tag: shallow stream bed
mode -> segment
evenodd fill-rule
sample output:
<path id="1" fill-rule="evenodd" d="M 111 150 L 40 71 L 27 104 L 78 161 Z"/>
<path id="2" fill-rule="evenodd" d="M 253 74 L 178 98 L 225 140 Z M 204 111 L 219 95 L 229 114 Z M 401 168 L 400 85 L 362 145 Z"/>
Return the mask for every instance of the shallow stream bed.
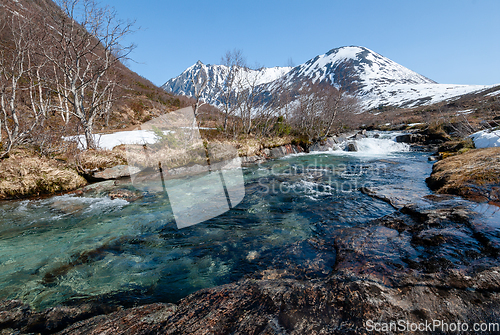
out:
<path id="1" fill-rule="evenodd" d="M 394 212 L 395 208 L 384 201 L 373 198 L 361 192 L 360 188 L 378 188 L 388 190 L 408 201 L 430 194 L 424 180 L 430 173 L 432 166 L 425 153 L 411 151 L 408 146 L 394 142 L 392 136 L 363 139 L 358 142 L 359 152 L 353 153 L 338 151 L 294 155 L 262 164 L 243 168 L 245 196 L 242 202 L 224 214 L 191 227 L 177 229 L 167 194 L 150 192 L 132 203 L 119 199 L 112 200 L 107 197 L 57 196 L 41 200 L 10 201 L 0 203 L 0 299 L 20 299 L 38 309 L 96 299 L 107 302 L 127 305 L 156 302 L 175 302 L 197 290 L 232 282 L 274 266 L 296 268 L 318 256 L 304 246 L 300 252 L 283 253 L 292 246 L 319 238 L 326 240 L 339 229 L 347 227 L 363 227 L 371 221 Z M 314 276 L 325 276 L 334 267 L 334 255 L 315 271 Z M 479 208 L 488 215 L 491 209 Z"/>

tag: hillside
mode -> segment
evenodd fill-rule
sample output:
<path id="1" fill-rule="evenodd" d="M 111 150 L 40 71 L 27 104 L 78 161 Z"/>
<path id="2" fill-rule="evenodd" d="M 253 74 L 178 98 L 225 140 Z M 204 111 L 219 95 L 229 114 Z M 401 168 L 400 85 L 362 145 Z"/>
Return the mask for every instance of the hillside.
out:
<path id="1" fill-rule="evenodd" d="M 119 84 L 116 88 L 114 96 L 118 98 L 112 108 L 111 113 L 106 120 L 98 120 L 96 130 L 101 131 L 109 131 L 115 129 L 120 129 L 129 127 L 130 125 L 139 124 L 170 110 L 176 109 L 185 104 L 187 100 L 181 97 L 177 97 L 159 88 L 149 81 L 131 70 L 120 61 L 114 70 Z M 12 14 L 22 20 L 31 20 L 32 23 L 42 26 L 42 21 L 49 17 L 55 17 L 64 15 L 60 8 L 53 1 L 49 0 L 32 1 L 30 0 L 0 0 L 0 14 L 2 25 L 0 25 L 0 35 L 3 46 L 12 46 L 11 26 L 12 22 L 7 18 Z"/>
<path id="2" fill-rule="evenodd" d="M 460 129 L 451 131 L 459 131 L 461 136 L 465 136 L 477 130 L 492 127 L 500 126 L 500 85 L 488 88 L 443 100 L 433 104 L 426 105 L 410 108 L 403 108 L 384 106 L 371 110 L 358 116 L 360 123 L 368 127 L 372 127 L 390 129 L 398 129 L 407 124 L 425 123 L 429 124 L 433 123 L 437 124 L 441 123 L 454 125 Z"/>

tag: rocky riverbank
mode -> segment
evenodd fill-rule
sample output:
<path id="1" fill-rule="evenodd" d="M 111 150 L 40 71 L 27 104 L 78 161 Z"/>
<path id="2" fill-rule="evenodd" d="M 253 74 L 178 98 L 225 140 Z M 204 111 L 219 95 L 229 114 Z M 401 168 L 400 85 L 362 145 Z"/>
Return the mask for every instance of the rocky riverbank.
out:
<path id="1" fill-rule="evenodd" d="M 500 316 L 500 235 L 491 220 L 499 220 L 499 214 L 485 214 L 478 205 L 451 197 L 438 195 L 415 200 L 391 215 L 369 222 L 363 227 L 337 229 L 325 232 L 323 236 L 296 243 L 275 258 L 267 269 L 234 283 L 199 291 L 183 299 L 177 304 L 154 304 L 125 309 L 94 304 L 72 307 L 56 307 L 38 313 L 17 301 L 4 301 L 0 307 L 0 325 L 6 333 L 80 334 L 85 333 L 146 334 L 312 334 L 367 334 L 376 321 L 381 326 L 403 320 L 408 325 L 434 320 L 448 323 L 465 322 L 471 327 L 474 323 L 497 322 Z M 301 262 L 290 256 L 301 254 Z"/>
<path id="2" fill-rule="evenodd" d="M 388 202 L 397 210 L 393 213 L 355 227 L 332 227 L 311 238 L 294 243 L 271 258 L 263 258 L 260 270 L 236 282 L 199 291 L 173 304 L 158 303 L 126 308 L 103 302 L 92 302 L 76 306 L 63 306 L 36 311 L 19 301 L 5 301 L 0 304 L 0 328 L 3 334 L 71 334 L 94 333 L 141 334 L 346 334 L 368 334 L 377 327 L 410 327 L 437 319 L 447 324 L 466 323 L 469 328 L 476 323 L 498 323 L 500 311 L 500 234 L 498 227 L 500 212 L 494 207 L 444 194 L 415 197 L 411 191 L 402 195 L 392 192 L 396 185 L 383 188 L 362 189 L 363 193 Z M 485 151 L 473 150 L 441 160 L 435 164 L 433 175 L 438 180 L 445 180 L 444 186 L 462 180 L 471 183 L 487 181 L 491 190 L 496 181 L 480 175 L 474 168 L 490 168 L 485 176 L 497 176 L 499 149 Z M 88 186 L 82 191 L 109 195 L 120 194 L 121 177 Z M 278 158 L 299 149 L 290 144 L 269 149 L 263 159 Z M 139 194 L 127 194 L 123 188 L 121 197 L 132 199 Z M 439 333 L 443 328 L 426 329 L 422 333 Z M 400 333 L 412 328 L 398 328 L 392 333 Z M 464 180 L 457 174 L 468 172 Z M 328 143 L 320 143 L 324 150 Z M 122 168 L 114 168 L 119 175 Z"/>
<path id="3" fill-rule="evenodd" d="M 431 176 L 426 180 L 430 188 L 438 193 L 445 194 L 455 194 L 472 200 L 481 201 L 489 201 L 500 205 L 500 147 L 470 150 L 460 155 L 452 156 L 435 163 Z"/>
<path id="4" fill-rule="evenodd" d="M 73 153 L 52 158 L 43 157 L 29 150 L 21 149 L 14 152 L 10 158 L 0 161 L 0 200 L 8 200 L 39 197 L 66 193 L 75 191 L 79 194 L 110 187 L 111 183 L 100 183 L 105 181 L 126 179 L 130 177 L 130 171 L 127 165 L 126 153 L 122 145 L 110 150 L 92 150 Z M 262 163 L 268 160 L 281 158 L 288 155 L 311 151 L 326 151 L 334 149 L 337 145 L 348 141 L 355 149 L 348 149 L 352 151 L 357 150 L 353 141 L 366 136 L 360 133 L 348 133 L 329 137 L 322 141 L 308 145 L 295 143 L 292 137 L 269 139 L 245 139 L 216 144 L 221 145 L 230 145 L 237 149 L 242 165 L 248 165 Z M 181 175 L 203 171 L 203 167 L 195 165 L 193 166 L 181 166 L 172 170 L 171 174 Z"/>

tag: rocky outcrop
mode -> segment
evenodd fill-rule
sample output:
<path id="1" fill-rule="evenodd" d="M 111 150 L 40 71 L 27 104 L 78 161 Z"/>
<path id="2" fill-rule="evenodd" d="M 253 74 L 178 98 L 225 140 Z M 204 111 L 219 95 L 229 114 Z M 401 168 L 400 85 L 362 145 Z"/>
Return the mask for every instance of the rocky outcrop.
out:
<path id="1" fill-rule="evenodd" d="M 344 143 L 348 142 L 345 146 L 345 151 L 357 151 L 356 141 L 367 137 L 366 134 L 366 129 L 356 133 L 346 133 L 340 134 L 333 136 L 328 137 L 325 139 L 314 143 L 309 147 L 309 151 L 320 151 L 318 152 L 336 150 Z"/>
<path id="2" fill-rule="evenodd" d="M 97 180 L 112 180 L 124 178 L 128 177 L 132 174 L 139 172 L 141 170 L 138 168 L 133 166 L 123 165 L 118 165 L 111 168 L 104 169 L 104 170 L 93 173 L 93 178 Z"/>
<path id="3" fill-rule="evenodd" d="M 292 145 L 293 144 L 289 144 L 277 147 L 276 147 L 269 150 L 269 152 L 268 156 L 273 159 L 280 158 L 285 156 L 291 154 L 299 153 L 304 151 L 300 146 Z"/>
<path id="4" fill-rule="evenodd" d="M 107 180 L 105 181 L 99 182 L 88 185 L 81 189 L 76 192 L 78 195 L 95 196 L 109 196 L 112 200 L 120 198 L 129 202 L 133 202 L 143 197 L 143 193 L 137 190 L 132 190 L 125 188 L 130 185 L 129 179 L 122 182 L 115 180 Z"/>
<path id="5" fill-rule="evenodd" d="M 95 306 L 59 307 L 40 312 L 31 311 L 27 306 L 15 301 L 0 304 L 0 326 L 18 334 L 33 332 L 66 334 L 99 333 L 135 334 L 371 334 L 375 321 L 382 325 L 402 321 L 405 326 L 438 320 L 450 324 L 460 321 L 472 327 L 474 323 L 497 323 L 500 316 L 500 234 L 478 212 L 472 203 L 457 202 L 453 197 L 434 195 L 420 199 L 419 203 L 402 204 L 399 211 L 361 226 L 330 229 L 326 226 L 322 235 L 294 244 L 267 263 L 267 268 L 237 282 L 199 291 L 181 300 L 176 305 L 156 303 L 127 309 L 97 311 Z M 446 333 L 440 328 L 425 328 L 420 334 Z M 408 331 L 398 328 L 401 333 Z"/>
<path id="6" fill-rule="evenodd" d="M 316 151 L 328 151 L 332 150 L 336 148 L 338 144 L 342 143 L 340 139 L 335 136 L 333 137 L 327 137 L 325 140 L 316 142 L 310 146 L 309 151 L 313 152 Z"/>
<path id="7" fill-rule="evenodd" d="M 453 194 L 458 195 L 474 200 L 500 202 L 500 148 L 489 148 L 483 149 L 470 150 L 462 154 L 449 157 L 434 164 L 431 176 L 425 180 L 429 187 L 439 193 Z"/>
<path id="8" fill-rule="evenodd" d="M 266 160 L 264 156 L 252 155 L 254 156 L 242 156 L 241 159 L 242 164 L 249 165 L 253 164 L 257 164 L 265 162 Z"/>
<path id="9" fill-rule="evenodd" d="M 51 334 L 61 330 L 74 323 L 98 315 L 104 315 L 114 311 L 118 308 L 99 304 L 83 304 L 77 307 L 63 306 L 49 308 L 41 312 L 34 311 L 27 305 L 18 300 L 9 300 L 0 302 L 0 324 L 1 334 L 19 334 L 36 333 Z"/>
<path id="10" fill-rule="evenodd" d="M 399 143 L 407 143 L 412 144 L 417 143 L 421 143 L 425 142 L 427 138 L 423 135 L 419 134 L 414 134 L 410 133 L 408 134 L 399 135 L 394 139 Z"/>

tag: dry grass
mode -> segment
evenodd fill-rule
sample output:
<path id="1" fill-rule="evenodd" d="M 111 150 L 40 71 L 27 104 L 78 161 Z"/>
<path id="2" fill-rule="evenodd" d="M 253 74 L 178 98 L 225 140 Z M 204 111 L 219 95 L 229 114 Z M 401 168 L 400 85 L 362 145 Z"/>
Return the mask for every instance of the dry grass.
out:
<path id="1" fill-rule="evenodd" d="M 118 165 L 126 164 L 126 156 L 125 152 L 123 148 L 117 148 L 113 150 L 90 150 L 82 151 L 75 155 L 73 163 L 78 170 L 88 171 L 92 171 L 101 170 L 112 167 Z"/>
<path id="2" fill-rule="evenodd" d="M 54 160 L 34 155 L 26 151 L 21 151 L 17 150 L 10 157 L 0 162 L 0 199 L 12 199 L 29 197 L 70 191 L 86 185 L 87 181 L 75 171 L 64 166 Z"/>
<path id="3" fill-rule="evenodd" d="M 151 168 L 155 169 L 158 168 L 158 162 L 161 162 L 163 168 L 170 169 L 197 164 L 202 165 L 207 165 L 207 158 L 205 148 L 201 142 L 187 148 L 183 148 L 173 149 L 166 146 L 158 148 L 151 147 L 145 152 L 142 145 L 126 145 L 126 158 L 129 165 L 141 168 Z"/>
<path id="4" fill-rule="evenodd" d="M 291 136 L 276 137 L 264 138 L 257 138 L 250 136 L 243 136 L 236 140 L 226 140 L 221 142 L 229 144 L 235 147 L 238 151 L 239 156 L 253 156 L 258 154 L 261 149 L 268 148 L 272 148 L 292 143 L 293 137 Z"/>
<path id="5" fill-rule="evenodd" d="M 493 188 L 500 186 L 500 148 L 491 148 L 470 150 L 462 154 L 449 157 L 438 162 L 434 165 L 432 175 L 427 180 L 430 187 L 440 193 L 455 194 L 471 198 L 478 197 L 490 198 L 489 194 Z"/>

